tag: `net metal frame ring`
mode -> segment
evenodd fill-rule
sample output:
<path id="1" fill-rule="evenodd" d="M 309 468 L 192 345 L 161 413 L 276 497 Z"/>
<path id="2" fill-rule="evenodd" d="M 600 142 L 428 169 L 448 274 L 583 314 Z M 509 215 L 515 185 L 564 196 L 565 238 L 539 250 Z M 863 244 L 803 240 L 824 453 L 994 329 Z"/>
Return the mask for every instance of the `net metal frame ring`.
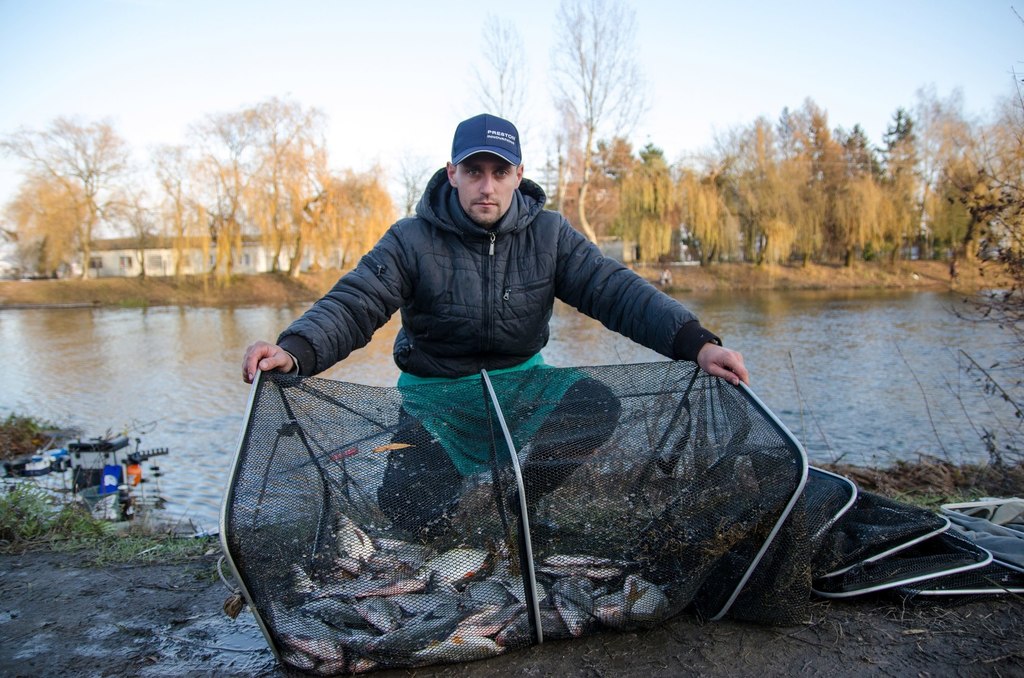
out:
<path id="1" fill-rule="evenodd" d="M 263 380 L 263 371 L 257 370 L 256 378 L 252 382 L 243 419 L 243 424 L 239 433 L 220 513 L 219 535 L 222 552 L 234 579 L 237 584 L 276 660 L 281 663 L 281 653 L 270 631 L 258 609 L 253 602 L 253 598 L 240 571 L 233 558 L 227 540 L 227 529 L 228 513 L 233 502 L 235 482 L 240 466 L 239 462 L 252 421 L 256 397 Z"/>
<path id="2" fill-rule="evenodd" d="M 745 383 L 741 382 L 736 387 L 774 426 L 779 434 L 788 440 L 799 453 L 800 477 L 794 492 L 736 587 L 719 612 L 711 617 L 712 622 L 720 620 L 726 615 L 763 558 L 768 549 L 789 517 L 803 493 L 809 475 L 809 463 L 805 449 L 799 441 L 777 417 Z"/>

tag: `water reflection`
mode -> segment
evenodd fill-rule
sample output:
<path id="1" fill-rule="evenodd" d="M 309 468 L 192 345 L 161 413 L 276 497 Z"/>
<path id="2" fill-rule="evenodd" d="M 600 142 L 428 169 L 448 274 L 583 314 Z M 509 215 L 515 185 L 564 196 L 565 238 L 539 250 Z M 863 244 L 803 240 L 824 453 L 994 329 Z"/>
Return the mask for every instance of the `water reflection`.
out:
<path id="1" fill-rule="evenodd" d="M 756 393 L 802 441 L 813 459 L 879 463 L 924 453 L 944 455 L 956 460 L 983 458 L 983 449 L 970 425 L 986 424 L 977 389 L 958 370 L 957 348 L 966 348 L 984 365 L 1004 354 L 1007 335 L 959 321 L 949 310 L 958 298 L 945 294 L 876 292 L 778 292 L 686 295 L 682 300 L 732 347 L 744 352 Z M 126 431 L 143 436 L 143 447 L 169 447 L 171 454 L 161 460 L 160 490 L 169 498 L 169 512 L 204 529 L 216 529 L 220 500 L 249 391 L 239 378 L 244 347 L 257 338 L 272 340 L 304 307 L 212 309 L 178 307 L 149 309 L 0 310 L 0 339 L 8 356 L 0 394 L 0 414 L 28 414 L 79 426 L 87 436 Z M 554 365 L 629 363 L 664 359 L 565 306 L 557 306 L 552 322 L 552 339 L 543 354 Z M 328 378 L 382 386 L 394 385 L 398 372 L 391 359 L 391 347 L 398 324 L 397 317 L 377 333 L 373 342 L 323 374 Z"/>

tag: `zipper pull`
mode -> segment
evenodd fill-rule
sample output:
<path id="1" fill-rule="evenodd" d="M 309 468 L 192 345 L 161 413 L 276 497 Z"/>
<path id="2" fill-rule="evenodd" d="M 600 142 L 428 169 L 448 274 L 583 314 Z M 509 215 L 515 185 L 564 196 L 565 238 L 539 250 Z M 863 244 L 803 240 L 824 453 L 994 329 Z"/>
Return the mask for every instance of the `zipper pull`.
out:
<path id="1" fill-rule="evenodd" d="M 489 256 L 493 256 L 495 252 L 495 244 L 496 234 L 492 232 L 489 237 L 490 237 L 489 251 L 488 252 Z"/>
<path id="2" fill-rule="evenodd" d="M 510 297 L 511 288 L 506 288 L 504 292 L 503 299 L 505 301 L 509 301 Z"/>

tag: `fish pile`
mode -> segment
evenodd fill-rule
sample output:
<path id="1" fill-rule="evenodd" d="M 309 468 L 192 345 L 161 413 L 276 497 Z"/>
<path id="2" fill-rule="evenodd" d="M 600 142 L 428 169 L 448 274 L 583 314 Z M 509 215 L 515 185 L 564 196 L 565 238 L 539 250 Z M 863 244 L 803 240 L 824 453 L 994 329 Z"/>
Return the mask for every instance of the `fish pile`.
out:
<path id="1" fill-rule="evenodd" d="M 388 538 L 372 538 L 345 515 L 338 517 L 334 536 L 336 543 L 328 567 L 306 569 L 295 563 L 288 578 L 290 590 L 271 601 L 266 609 L 282 662 L 296 669 L 316 675 L 354 674 L 380 669 L 469 661 L 496 656 L 510 648 L 526 647 L 538 639 L 528 610 L 531 606 L 519 568 L 507 549 L 460 546 L 437 554 L 429 546 Z M 631 571 L 637 564 L 589 555 L 556 555 L 542 559 L 535 566 L 540 625 L 544 639 L 576 637 L 605 628 L 627 629 L 652 625 L 669 615 L 670 603 L 663 589 Z"/>

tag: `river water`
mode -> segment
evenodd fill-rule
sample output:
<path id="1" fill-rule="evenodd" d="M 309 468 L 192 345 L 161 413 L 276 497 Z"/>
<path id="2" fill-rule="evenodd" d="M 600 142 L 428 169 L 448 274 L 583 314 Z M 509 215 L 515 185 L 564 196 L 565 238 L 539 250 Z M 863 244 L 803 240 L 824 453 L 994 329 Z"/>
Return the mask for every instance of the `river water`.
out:
<path id="1" fill-rule="evenodd" d="M 984 398 L 960 368 L 962 348 L 986 367 L 1008 356 L 1010 335 L 957 319 L 951 309 L 962 302 L 959 297 L 939 292 L 853 292 L 717 293 L 680 297 L 727 345 L 744 353 L 755 393 L 801 440 L 813 462 L 835 461 L 880 464 L 928 453 L 958 462 L 987 459 L 978 431 L 1018 424 Z M 240 379 L 243 348 L 257 338 L 271 339 L 305 308 L 165 308 L 145 309 L 10 309 L 0 311 L 0 341 L 5 359 L 0 391 L 0 415 L 28 415 L 79 428 L 86 438 L 116 432 L 141 437 L 143 448 L 168 447 L 171 454 L 157 459 L 161 474 L 142 487 L 167 498 L 167 514 L 201 531 L 218 528 L 220 504 L 250 389 Z M 552 339 L 544 353 L 547 363 L 560 366 L 644 362 L 663 359 L 565 306 L 558 306 L 552 322 Z M 397 315 L 367 346 L 321 376 L 371 385 L 393 386 L 398 373 L 391 359 L 391 343 L 397 328 Z"/>

